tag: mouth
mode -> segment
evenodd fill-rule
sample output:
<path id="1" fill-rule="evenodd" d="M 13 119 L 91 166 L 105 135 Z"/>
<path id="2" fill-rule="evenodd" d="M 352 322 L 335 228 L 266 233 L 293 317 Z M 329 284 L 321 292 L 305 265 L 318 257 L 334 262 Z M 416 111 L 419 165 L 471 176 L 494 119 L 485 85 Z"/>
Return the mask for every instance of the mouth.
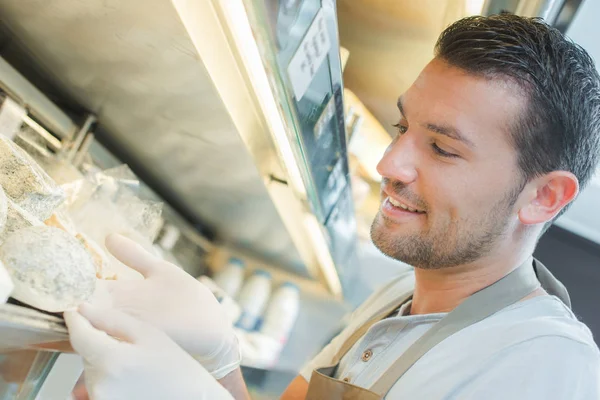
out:
<path id="1" fill-rule="evenodd" d="M 402 202 L 389 196 L 387 196 L 386 201 L 390 203 L 394 208 L 398 208 L 407 211 L 417 214 L 425 214 L 425 211 L 416 208 Z"/>
<path id="2" fill-rule="evenodd" d="M 420 219 L 426 215 L 426 211 L 417 208 L 402 201 L 387 195 L 384 199 L 381 206 L 381 211 L 386 220 L 397 223 L 404 223 L 415 219 Z"/>

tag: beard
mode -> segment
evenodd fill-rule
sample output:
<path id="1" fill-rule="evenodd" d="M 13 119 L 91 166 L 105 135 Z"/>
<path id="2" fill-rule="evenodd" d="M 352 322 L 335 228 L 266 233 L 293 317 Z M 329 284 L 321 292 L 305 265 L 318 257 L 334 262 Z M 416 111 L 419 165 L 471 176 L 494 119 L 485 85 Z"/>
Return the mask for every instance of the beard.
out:
<path id="1" fill-rule="evenodd" d="M 491 252 L 500 239 L 505 236 L 507 227 L 513 214 L 513 207 L 524 186 L 514 188 L 494 204 L 484 213 L 453 221 L 433 225 L 423 232 L 411 234 L 397 235 L 392 234 L 394 226 L 398 226 L 379 211 L 371 227 L 371 237 L 374 244 L 383 254 L 417 268 L 428 269 L 436 269 L 447 268 L 470 263 L 482 258 Z M 407 191 L 405 185 L 395 183 L 394 188 L 397 194 Z M 408 194 L 407 198 L 413 198 L 416 196 Z M 430 217 L 428 212 L 425 217 Z"/>

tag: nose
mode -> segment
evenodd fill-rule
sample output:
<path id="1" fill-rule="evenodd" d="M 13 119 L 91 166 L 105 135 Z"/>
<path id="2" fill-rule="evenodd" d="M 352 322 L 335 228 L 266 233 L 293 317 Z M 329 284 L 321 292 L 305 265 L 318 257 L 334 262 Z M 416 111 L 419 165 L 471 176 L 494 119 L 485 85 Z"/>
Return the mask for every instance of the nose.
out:
<path id="1" fill-rule="evenodd" d="M 413 140 L 409 137 L 408 132 L 395 140 L 389 145 L 377 166 L 377 170 L 381 176 L 390 180 L 394 180 L 399 181 L 407 185 L 413 182 L 417 179 L 417 149 Z"/>

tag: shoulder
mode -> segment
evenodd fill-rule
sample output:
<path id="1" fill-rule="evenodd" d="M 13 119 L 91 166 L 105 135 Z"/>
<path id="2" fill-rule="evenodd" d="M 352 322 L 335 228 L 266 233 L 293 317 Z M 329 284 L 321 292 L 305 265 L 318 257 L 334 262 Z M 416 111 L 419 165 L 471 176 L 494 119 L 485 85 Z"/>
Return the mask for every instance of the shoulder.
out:
<path id="1" fill-rule="evenodd" d="M 479 360 L 467 374 L 456 380 L 454 391 L 459 398 L 470 399 L 484 398 L 489 400 L 504 399 L 522 400 L 539 399 L 549 400 L 558 399 L 582 400 L 600 398 L 600 356 L 596 346 L 586 342 L 582 342 L 563 335 L 539 336 L 515 343 L 508 347 L 501 349 Z"/>
<path id="2" fill-rule="evenodd" d="M 588 365 L 595 364 L 600 365 L 600 352 L 588 327 L 580 321 L 575 316 L 560 300 L 553 296 L 543 296 L 518 303 L 499 312 L 486 319 L 466 328 L 447 339 L 442 347 L 452 352 L 455 357 L 471 364 L 479 364 L 479 368 L 493 360 L 495 365 L 501 360 L 508 360 L 532 367 L 554 370 L 563 370 L 565 366 L 560 360 L 571 363 L 581 362 Z M 468 343 L 469 352 L 464 353 L 451 350 L 464 343 Z"/>
<path id="3" fill-rule="evenodd" d="M 435 351 L 428 352 L 405 377 L 418 380 L 420 376 L 429 374 L 428 378 L 432 380 L 432 375 L 441 382 L 446 382 L 446 389 L 465 399 L 574 399 L 600 398 L 600 352 L 588 327 L 577 319 L 561 301 L 552 296 L 545 296 L 518 303 L 499 312 L 488 318 L 458 332 L 439 344 Z"/>
<path id="4" fill-rule="evenodd" d="M 480 328 L 497 332 L 496 336 L 502 336 L 504 340 L 518 342 L 532 340 L 537 338 L 552 337 L 562 341 L 578 343 L 589 346 L 597 351 L 598 349 L 594 341 L 592 333 L 584 323 L 578 320 L 571 310 L 566 306 L 555 296 L 540 296 L 514 305 L 499 312 L 488 319 Z"/>

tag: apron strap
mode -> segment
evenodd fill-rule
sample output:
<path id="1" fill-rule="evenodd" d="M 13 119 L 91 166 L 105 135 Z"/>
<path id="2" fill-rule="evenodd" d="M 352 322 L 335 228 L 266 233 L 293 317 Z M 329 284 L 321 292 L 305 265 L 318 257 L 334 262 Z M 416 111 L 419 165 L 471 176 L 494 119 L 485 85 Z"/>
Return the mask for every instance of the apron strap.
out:
<path id="1" fill-rule="evenodd" d="M 380 308 L 378 312 L 355 331 L 342 345 L 332 360 L 332 365 L 340 363 L 340 361 L 348 352 L 366 333 L 371 326 L 385 318 L 393 312 L 401 305 L 412 298 L 412 290 L 410 292 L 396 298 L 381 308 Z"/>
<path id="2" fill-rule="evenodd" d="M 553 275 L 542 263 L 535 259 L 534 260 L 533 264 L 536 272 L 537 277 L 542 286 L 548 293 L 557 297 L 570 309 L 571 305 L 570 297 L 567 290 L 563 284 L 553 276 Z"/>
<path id="3" fill-rule="evenodd" d="M 425 354 L 435 346 L 450 336 L 464 328 L 476 323 L 505 308 L 519 301 L 541 286 L 531 266 L 533 261 L 529 258 L 526 262 L 495 283 L 475 293 L 462 302 L 451 312 L 431 328 L 403 353 L 381 377 L 369 389 L 384 396 L 404 373 Z"/>

